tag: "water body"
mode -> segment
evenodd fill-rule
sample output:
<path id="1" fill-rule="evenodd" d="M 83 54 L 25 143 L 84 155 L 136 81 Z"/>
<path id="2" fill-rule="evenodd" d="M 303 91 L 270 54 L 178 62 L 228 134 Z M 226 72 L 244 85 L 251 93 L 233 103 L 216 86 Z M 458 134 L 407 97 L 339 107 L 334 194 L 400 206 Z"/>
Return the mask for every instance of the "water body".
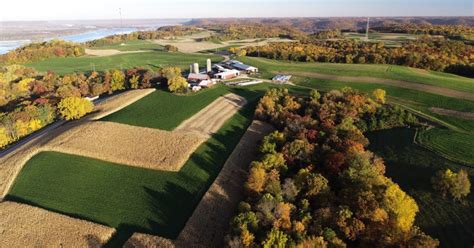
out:
<path id="1" fill-rule="evenodd" d="M 85 31 L 81 33 L 77 34 L 55 37 L 44 39 L 46 41 L 54 39 L 59 39 L 74 42 L 80 43 L 102 38 L 113 35 L 120 34 L 126 34 L 138 31 L 153 30 L 163 26 L 167 26 L 180 24 L 184 21 L 178 20 L 175 22 L 170 22 L 169 20 L 165 20 L 162 22 L 157 22 L 156 24 L 148 25 L 144 25 L 140 28 L 133 27 L 115 28 L 103 28 L 92 30 Z M 33 42 L 30 40 L 10 40 L 6 41 L 0 41 L 0 54 L 4 54 L 19 47 L 27 44 Z M 96 28 L 93 26 L 89 26 L 86 28 Z"/>

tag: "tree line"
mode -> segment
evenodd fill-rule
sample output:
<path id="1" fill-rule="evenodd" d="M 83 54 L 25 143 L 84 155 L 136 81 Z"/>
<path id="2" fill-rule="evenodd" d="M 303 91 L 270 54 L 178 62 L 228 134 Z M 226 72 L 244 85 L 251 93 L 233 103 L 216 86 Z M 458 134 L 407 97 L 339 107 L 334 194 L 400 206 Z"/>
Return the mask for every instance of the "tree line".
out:
<path id="1" fill-rule="evenodd" d="M 231 23 L 229 24 L 222 24 L 206 25 L 202 26 L 202 27 L 215 32 L 215 33 L 208 37 L 200 39 L 206 41 L 215 40 L 220 41 L 237 40 L 248 39 L 271 38 L 279 37 L 282 38 L 289 38 L 296 39 L 307 35 L 303 32 L 290 26 L 286 25 L 281 26 L 268 24 L 237 24 Z"/>
<path id="2" fill-rule="evenodd" d="M 103 72 L 92 72 L 87 74 L 77 73 L 60 76 L 52 72 L 44 73 L 39 73 L 30 68 L 17 65 L 0 67 L 0 149 L 60 118 L 68 120 L 79 118 L 92 110 L 92 104 L 85 97 L 99 96 L 105 94 L 111 94 L 118 91 L 129 89 L 148 88 L 153 86 L 156 81 L 160 79 L 162 73 L 145 69 L 135 68 L 122 71 L 116 69 Z"/>
<path id="3" fill-rule="evenodd" d="M 315 40 L 308 42 L 278 42 L 260 46 L 255 46 L 243 48 L 231 48 L 230 51 L 236 53 L 243 50 L 245 55 L 263 57 L 272 59 L 311 62 L 351 63 L 364 64 L 390 64 L 401 65 L 424 69 L 439 71 L 446 71 L 459 74 L 466 76 L 474 76 L 474 47 L 459 41 L 454 41 L 441 38 L 423 38 L 415 41 L 410 41 L 400 47 L 387 47 L 382 42 L 374 43 L 363 42 L 349 39 L 337 40 Z"/>
<path id="4" fill-rule="evenodd" d="M 158 39 L 171 38 L 179 36 L 192 35 L 190 34 L 198 33 L 204 31 L 200 28 L 191 26 L 164 26 L 152 31 L 141 31 L 133 32 L 128 34 L 124 34 L 114 35 L 98 39 L 92 41 L 86 42 L 86 46 L 91 47 L 96 47 L 106 45 L 117 44 L 123 42 L 135 40 L 147 40 Z"/>
<path id="5" fill-rule="evenodd" d="M 289 94 L 287 90 L 271 89 L 260 101 L 256 110 L 256 118 L 272 123 L 277 130 L 264 138 L 260 146 L 261 158 L 251 163 L 245 189 L 245 200 L 239 204 L 238 212 L 232 220 L 230 233 L 226 239 L 229 247 L 421 247 L 437 247 L 439 242 L 423 232 L 414 223 L 416 215 L 419 210 L 416 202 L 394 182 L 385 176 L 384 160 L 365 149 L 368 142 L 359 126 L 363 126 L 367 130 L 405 125 L 404 120 L 415 121 L 414 117 L 400 110 L 390 110 L 390 106 L 384 104 L 385 99 L 384 92 L 380 90 L 374 93 L 372 98 L 349 88 L 345 88 L 340 91 L 334 90 L 322 95 L 313 89 L 309 97 L 298 98 Z M 389 111 L 403 116 L 388 117 L 379 111 Z M 371 125 L 370 117 L 381 118 Z"/>
<path id="6" fill-rule="evenodd" d="M 55 57 L 76 57 L 81 56 L 85 54 L 85 50 L 83 45 L 77 43 L 69 42 L 61 40 L 54 40 L 46 42 L 33 43 L 20 47 L 14 50 L 0 56 L 0 65 L 22 64 L 35 61 L 42 60 Z"/>

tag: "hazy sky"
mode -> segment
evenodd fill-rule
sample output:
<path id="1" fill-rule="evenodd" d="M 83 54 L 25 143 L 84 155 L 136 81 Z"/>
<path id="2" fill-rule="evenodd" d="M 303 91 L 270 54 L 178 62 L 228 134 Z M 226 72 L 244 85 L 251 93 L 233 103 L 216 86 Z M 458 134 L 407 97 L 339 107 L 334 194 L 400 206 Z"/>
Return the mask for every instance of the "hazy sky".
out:
<path id="1" fill-rule="evenodd" d="M 123 18 L 133 19 L 138 18 L 184 18 L 207 17 L 316 17 L 339 16 L 453 16 L 457 15 L 468 16 L 474 16 L 474 0 L 73 0 L 2 0 L 0 12 L 0 20 L 6 21 L 11 20 L 66 20 L 89 19 L 119 19 L 118 8 L 122 8 Z"/>

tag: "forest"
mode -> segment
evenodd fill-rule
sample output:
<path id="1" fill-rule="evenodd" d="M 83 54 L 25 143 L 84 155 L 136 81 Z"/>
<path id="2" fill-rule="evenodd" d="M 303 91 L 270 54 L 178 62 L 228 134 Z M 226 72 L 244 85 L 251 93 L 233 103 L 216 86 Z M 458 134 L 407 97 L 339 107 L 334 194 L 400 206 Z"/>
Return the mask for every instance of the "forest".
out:
<path id="1" fill-rule="evenodd" d="M 0 56 L 0 65 L 24 64 L 25 63 L 34 61 L 43 60 L 50 58 L 57 57 L 76 57 L 81 56 L 85 54 L 85 50 L 83 45 L 75 43 L 65 41 L 61 40 L 54 40 L 37 43 L 32 43 L 18 48 L 14 50 Z"/>
<path id="2" fill-rule="evenodd" d="M 269 38 L 277 37 L 284 38 L 289 38 L 296 39 L 307 35 L 303 32 L 290 26 L 282 26 L 263 24 L 213 24 L 203 26 L 202 27 L 215 32 L 215 34 L 201 40 L 215 40 L 219 41 L 238 40 L 248 39 Z"/>
<path id="3" fill-rule="evenodd" d="M 69 119 L 76 119 L 91 111 L 83 111 L 83 107 L 92 111 L 89 101 L 84 98 L 108 94 L 127 89 L 150 88 L 155 80 L 160 80 L 160 74 L 147 69 L 134 68 L 125 70 L 112 70 L 104 72 L 92 72 L 88 74 L 69 74 L 61 77 L 52 72 L 41 74 L 30 68 L 18 65 L 0 67 L 0 149 L 37 130 L 51 123 L 58 118 Z M 76 106 L 75 112 L 67 107 Z"/>
<path id="4" fill-rule="evenodd" d="M 363 42 L 349 39 L 337 40 L 314 40 L 305 42 L 271 43 L 266 45 L 241 48 L 230 48 L 231 52 L 237 53 L 241 50 L 245 50 L 244 54 L 251 56 L 264 57 L 272 59 L 297 61 L 308 62 L 318 62 L 372 64 L 390 64 L 401 65 L 430 70 L 439 71 L 446 71 L 470 77 L 474 77 L 474 47 L 461 41 L 456 41 L 440 38 L 425 37 L 414 41 L 410 41 L 400 47 L 386 47 L 382 42 L 374 43 Z"/>
<path id="5" fill-rule="evenodd" d="M 404 111 L 385 104 L 385 91 L 376 89 L 371 97 L 349 88 L 339 90 L 334 90 L 322 95 L 314 89 L 308 97 L 296 97 L 289 94 L 287 90 L 272 89 L 260 100 L 255 114 L 258 119 L 270 122 L 277 130 L 264 138 L 260 146 L 261 159 L 251 163 L 245 189 L 245 199 L 239 204 L 238 212 L 233 219 L 227 240 L 229 247 L 437 247 L 440 243 L 414 225 L 414 220 L 419 209 L 417 203 L 393 181 L 385 176 L 384 160 L 366 149 L 368 141 L 362 132 L 408 125 L 415 125 L 419 122 L 414 116 Z"/>

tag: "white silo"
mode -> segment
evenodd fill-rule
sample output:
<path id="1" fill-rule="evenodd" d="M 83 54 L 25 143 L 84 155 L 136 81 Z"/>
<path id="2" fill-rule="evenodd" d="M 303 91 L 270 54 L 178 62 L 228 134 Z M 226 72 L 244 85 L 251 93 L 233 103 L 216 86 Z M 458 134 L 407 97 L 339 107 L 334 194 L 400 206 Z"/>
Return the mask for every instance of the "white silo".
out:
<path id="1" fill-rule="evenodd" d="M 193 66 L 193 73 L 199 73 L 199 64 L 198 63 L 194 63 Z"/>
<path id="2" fill-rule="evenodd" d="M 211 59 L 208 58 L 206 61 L 206 71 L 207 73 L 211 72 L 212 68 Z"/>
<path id="3" fill-rule="evenodd" d="M 190 73 L 194 73 L 193 70 L 193 64 L 190 64 L 189 74 Z"/>

